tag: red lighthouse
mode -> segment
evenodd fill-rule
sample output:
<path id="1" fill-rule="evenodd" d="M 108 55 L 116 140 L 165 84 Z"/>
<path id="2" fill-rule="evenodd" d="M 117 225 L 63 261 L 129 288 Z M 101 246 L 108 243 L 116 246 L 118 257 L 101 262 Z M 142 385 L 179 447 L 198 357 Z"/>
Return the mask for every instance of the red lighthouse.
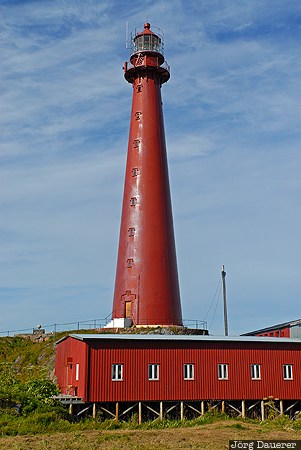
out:
<path id="1" fill-rule="evenodd" d="M 124 77 L 133 86 L 133 94 L 123 203 L 112 317 L 114 319 L 127 318 L 134 326 L 161 326 L 182 325 L 182 319 L 174 236 L 163 118 L 161 94 L 161 85 L 170 79 L 169 68 L 163 57 L 164 42 L 162 30 L 156 29 L 152 31 L 148 22 L 141 33 L 134 30 L 131 34 L 131 47 L 130 62 L 124 64 Z"/>

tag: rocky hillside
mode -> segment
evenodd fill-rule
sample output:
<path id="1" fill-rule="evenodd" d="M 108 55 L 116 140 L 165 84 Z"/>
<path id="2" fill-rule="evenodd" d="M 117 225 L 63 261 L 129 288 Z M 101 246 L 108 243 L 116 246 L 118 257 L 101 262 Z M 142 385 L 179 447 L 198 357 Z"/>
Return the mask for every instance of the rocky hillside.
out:
<path id="1" fill-rule="evenodd" d="M 54 338 L 52 337 L 43 341 L 33 341 L 27 338 L 21 337 L 4 337 L 0 339 L 0 372 L 5 373 L 9 376 L 10 373 L 15 375 L 22 382 L 35 378 L 47 378 L 54 379 L 54 369 L 55 353 Z"/>

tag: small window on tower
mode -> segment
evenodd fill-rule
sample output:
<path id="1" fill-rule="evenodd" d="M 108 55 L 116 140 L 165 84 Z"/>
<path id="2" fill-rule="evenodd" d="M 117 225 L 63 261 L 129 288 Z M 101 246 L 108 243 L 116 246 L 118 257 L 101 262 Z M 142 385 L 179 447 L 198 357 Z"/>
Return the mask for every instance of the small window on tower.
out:
<path id="1" fill-rule="evenodd" d="M 130 204 L 131 206 L 135 206 L 137 203 L 137 198 L 136 197 L 132 197 L 131 199 L 130 197 Z"/>
<path id="2" fill-rule="evenodd" d="M 144 61 L 144 56 L 140 55 L 139 56 L 134 64 L 135 66 L 139 66 L 143 65 Z"/>
<path id="3" fill-rule="evenodd" d="M 136 112 L 135 115 L 136 120 L 141 120 L 141 118 L 142 112 Z"/>
<path id="4" fill-rule="evenodd" d="M 135 228 L 131 227 L 131 229 L 130 227 L 128 231 L 129 233 L 130 238 L 131 237 L 135 235 Z"/>
<path id="5" fill-rule="evenodd" d="M 142 85 L 137 85 L 137 91 L 138 93 L 142 92 Z"/>
<path id="6" fill-rule="evenodd" d="M 139 149 L 140 144 L 140 140 L 139 139 L 135 139 L 133 142 L 134 146 L 135 149 Z"/>
<path id="7" fill-rule="evenodd" d="M 126 260 L 127 264 L 127 268 L 132 268 L 133 264 L 133 259 L 129 258 Z"/>
<path id="8" fill-rule="evenodd" d="M 133 177 L 137 177 L 138 175 L 139 169 L 137 168 L 133 168 L 132 171 L 132 175 Z"/>

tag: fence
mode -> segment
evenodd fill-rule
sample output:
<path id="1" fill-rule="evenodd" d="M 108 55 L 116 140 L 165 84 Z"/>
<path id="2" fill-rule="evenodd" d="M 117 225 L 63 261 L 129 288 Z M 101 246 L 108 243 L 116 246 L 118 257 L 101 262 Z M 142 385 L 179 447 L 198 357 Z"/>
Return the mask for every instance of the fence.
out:
<path id="1" fill-rule="evenodd" d="M 45 333 L 50 334 L 55 334 L 59 332 L 69 331 L 92 330 L 96 330 L 105 327 L 110 320 L 111 315 L 107 317 L 102 319 L 94 319 L 90 320 L 50 324 L 32 328 L 18 329 L 14 330 L 0 331 L 0 337 L 5 337 L 13 336 L 21 334 L 31 334 L 39 330 L 45 330 Z M 199 320 L 183 320 L 183 326 L 192 329 L 207 330 L 207 322 Z"/>

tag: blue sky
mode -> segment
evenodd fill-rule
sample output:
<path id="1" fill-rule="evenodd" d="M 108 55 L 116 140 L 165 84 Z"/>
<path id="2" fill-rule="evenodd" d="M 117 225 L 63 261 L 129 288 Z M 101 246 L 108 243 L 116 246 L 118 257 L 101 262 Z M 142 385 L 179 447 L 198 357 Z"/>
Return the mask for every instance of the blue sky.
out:
<path id="1" fill-rule="evenodd" d="M 299 262 L 301 250 L 300 176 L 301 118 L 300 96 L 301 90 L 301 4 L 299 0 L 184 0 L 132 2 L 128 1 L 64 0 L 0 0 L 2 66 L 0 76 L 1 114 L 0 178 L 1 182 L 0 209 L 1 270 L 0 275 L 0 331 L 32 327 L 36 325 L 101 318 L 111 313 L 131 102 L 131 86 L 123 79 L 122 64 L 129 56 L 125 44 L 125 23 L 131 29 L 142 26 L 146 19 L 165 32 L 165 56 L 171 67 L 171 79 L 162 89 L 183 315 L 185 319 L 206 319 L 212 333 L 223 334 L 221 295 L 213 301 L 220 277 L 221 264 L 225 264 L 227 276 L 229 334 L 236 334 L 301 317 L 300 302 Z"/>

